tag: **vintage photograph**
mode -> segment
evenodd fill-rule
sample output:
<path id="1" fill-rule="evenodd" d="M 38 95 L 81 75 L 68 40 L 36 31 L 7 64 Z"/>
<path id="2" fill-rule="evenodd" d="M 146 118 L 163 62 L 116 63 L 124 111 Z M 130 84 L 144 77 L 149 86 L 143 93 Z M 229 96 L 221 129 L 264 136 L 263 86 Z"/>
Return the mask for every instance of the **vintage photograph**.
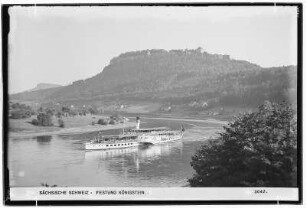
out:
<path id="1" fill-rule="evenodd" d="M 299 9 L 298 5 L 280 6 L 217 6 L 176 6 L 116 5 L 70 6 L 17 5 L 9 7 L 8 62 L 8 121 L 7 164 L 9 188 L 50 188 L 81 187 L 114 187 L 181 188 L 188 192 L 194 188 L 258 187 L 277 188 L 299 188 L 299 146 L 301 131 L 299 127 L 300 111 L 298 91 L 300 82 L 298 62 L 298 25 Z M 259 189 L 263 194 L 267 190 Z"/>

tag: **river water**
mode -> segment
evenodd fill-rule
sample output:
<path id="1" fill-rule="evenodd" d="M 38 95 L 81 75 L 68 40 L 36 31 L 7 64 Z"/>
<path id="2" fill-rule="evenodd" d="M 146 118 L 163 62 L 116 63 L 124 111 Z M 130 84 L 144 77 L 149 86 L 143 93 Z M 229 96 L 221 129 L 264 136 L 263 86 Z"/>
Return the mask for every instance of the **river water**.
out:
<path id="1" fill-rule="evenodd" d="M 194 123 L 184 124 L 186 131 L 182 140 L 150 146 L 142 146 L 122 149 L 110 150 L 84 151 L 84 144 L 95 136 L 97 132 L 76 135 L 64 136 L 44 136 L 29 138 L 9 138 L 8 155 L 10 183 L 10 187 L 33 187 L 42 186 L 42 184 L 54 185 L 62 187 L 128 187 L 180 187 L 188 184 L 188 180 L 193 174 L 193 170 L 190 164 L 192 156 L 199 147 L 204 144 L 206 139 L 220 129 L 220 125 L 214 125 L 210 123 L 200 122 L 202 123 Z M 142 125 L 143 128 L 148 127 L 156 127 L 167 126 L 177 130 L 181 127 L 182 122 L 176 121 L 170 121 L 146 120 Z M 103 131 L 104 134 L 119 134 L 122 130 Z"/>

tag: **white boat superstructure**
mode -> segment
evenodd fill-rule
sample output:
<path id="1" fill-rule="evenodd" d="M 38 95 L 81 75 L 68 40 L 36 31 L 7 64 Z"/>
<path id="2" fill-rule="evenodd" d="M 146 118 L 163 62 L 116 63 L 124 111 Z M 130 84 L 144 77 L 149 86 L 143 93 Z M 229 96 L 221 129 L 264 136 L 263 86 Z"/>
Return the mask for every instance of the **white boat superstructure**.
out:
<path id="1" fill-rule="evenodd" d="M 154 133 L 166 131 L 170 131 L 171 129 L 167 127 L 157 127 L 153 128 L 148 128 L 136 129 L 138 128 L 134 129 L 131 129 L 125 130 L 125 134 L 130 135 L 139 135 L 143 134 Z"/>
<path id="2" fill-rule="evenodd" d="M 148 143 L 155 144 L 168 142 L 182 139 L 183 135 L 183 131 L 168 130 L 168 131 L 153 132 L 141 134 L 138 139 L 139 143 Z"/>
<path id="3" fill-rule="evenodd" d="M 124 148 L 131 147 L 139 146 L 138 137 L 137 135 L 119 135 L 117 136 L 109 136 L 99 137 L 99 136 L 89 142 L 85 143 L 85 149 L 88 150 L 93 150 L 112 149 Z"/>
<path id="4" fill-rule="evenodd" d="M 171 130 L 171 129 L 167 127 L 163 127 L 147 128 L 140 129 L 140 119 L 138 116 L 136 119 L 136 128 L 134 129 L 130 129 L 126 132 L 127 134 L 138 135 L 138 142 L 142 144 L 147 144 L 147 143 L 151 144 L 155 144 L 173 141 L 177 140 L 182 139 L 184 130 L 183 126 L 181 130 Z"/>

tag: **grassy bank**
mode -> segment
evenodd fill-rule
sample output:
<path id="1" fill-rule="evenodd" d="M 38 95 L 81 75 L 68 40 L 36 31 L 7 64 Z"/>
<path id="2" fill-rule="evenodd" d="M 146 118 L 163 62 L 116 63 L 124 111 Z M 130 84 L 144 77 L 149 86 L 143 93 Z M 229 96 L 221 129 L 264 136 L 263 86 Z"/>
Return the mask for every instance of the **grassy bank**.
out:
<path id="1" fill-rule="evenodd" d="M 95 124 L 100 118 L 105 119 L 105 116 L 87 115 L 86 116 L 64 117 L 63 120 L 65 124 L 65 128 L 59 127 L 58 123 L 56 118 L 53 119 L 54 126 L 50 126 L 46 127 L 42 126 L 36 126 L 31 124 L 32 119 L 37 117 L 36 116 L 26 119 L 9 119 L 9 136 L 14 138 L 29 137 L 47 135 L 58 135 L 77 134 L 105 130 L 121 128 L 128 127 L 134 127 L 136 123 L 132 122 L 127 122 L 124 124 L 120 124 L 108 125 L 104 126 L 98 124 L 92 125 L 93 121 Z"/>
<path id="2" fill-rule="evenodd" d="M 50 126 L 46 127 L 42 126 L 36 126 L 31 124 L 32 119 L 37 117 L 36 116 L 26 119 L 9 119 L 9 136 L 15 138 L 30 137 L 48 135 L 59 135 L 78 134 L 99 131 L 114 129 L 125 128 L 131 128 L 135 127 L 135 122 L 132 115 L 130 122 L 121 123 L 112 125 L 101 125 L 97 124 L 93 125 L 92 123 L 96 123 L 100 119 L 106 119 L 106 116 L 96 115 L 85 115 L 87 116 L 64 117 L 63 120 L 65 124 L 65 128 L 59 127 L 58 123 L 56 118 L 53 118 L 53 122 L 54 126 Z M 184 117 L 179 117 L 174 115 L 170 116 L 161 115 L 158 117 L 153 117 L 154 115 L 147 114 L 147 116 L 142 115 L 144 120 L 168 121 L 172 121 L 176 122 L 181 121 L 195 127 L 203 126 L 201 123 L 205 124 L 205 126 L 209 123 L 215 127 L 218 126 L 222 126 L 227 124 L 227 121 L 222 121 L 217 119 L 211 118 L 202 119 L 198 118 Z"/>

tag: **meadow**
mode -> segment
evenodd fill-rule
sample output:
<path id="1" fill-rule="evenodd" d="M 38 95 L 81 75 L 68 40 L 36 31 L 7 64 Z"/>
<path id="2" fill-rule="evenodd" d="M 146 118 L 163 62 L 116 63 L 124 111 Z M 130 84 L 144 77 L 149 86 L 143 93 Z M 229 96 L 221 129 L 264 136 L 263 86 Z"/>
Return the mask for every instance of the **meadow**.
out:
<path id="1" fill-rule="evenodd" d="M 97 131 L 129 127 L 135 126 L 135 123 L 133 122 L 118 123 L 113 125 L 100 125 L 96 123 L 100 119 L 106 119 L 106 116 L 96 115 L 91 115 L 87 114 L 86 116 L 62 117 L 65 124 L 65 128 L 59 127 L 57 120 L 55 117 L 52 118 L 54 126 L 36 126 L 31 123 L 32 119 L 36 118 L 36 115 L 26 119 L 9 119 L 9 136 L 14 138 L 48 135 L 61 135 L 76 134 Z M 95 123 L 93 126 L 93 122 Z"/>

